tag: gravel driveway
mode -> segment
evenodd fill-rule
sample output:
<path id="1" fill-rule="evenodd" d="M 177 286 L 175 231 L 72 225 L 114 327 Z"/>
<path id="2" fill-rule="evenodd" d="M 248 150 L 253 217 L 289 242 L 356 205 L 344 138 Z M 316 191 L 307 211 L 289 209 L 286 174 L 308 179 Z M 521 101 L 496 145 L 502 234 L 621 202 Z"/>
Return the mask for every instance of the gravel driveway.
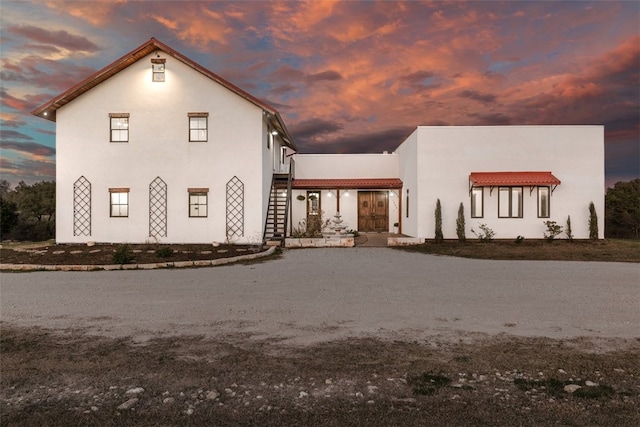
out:
<path id="1" fill-rule="evenodd" d="M 286 250 L 281 259 L 258 264 L 195 269 L 135 271 L 3 273 L 1 279 L 1 321 L 21 326 L 40 326 L 58 329 L 79 328 L 93 334 L 112 336 L 132 336 L 140 341 L 159 335 L 199 334 L 217 336 L 240 332 L 259 338 L 277 338 L 293 344 L 305 344 L 355 336 L 374 336 L 380 338 L 415 340 L 436 336 L 451 337 L 472 336 L 476 333 L 506 333 L 519 336 L 631 338 L 640 336 L 640 270 L 638 264 L 540 261 L 491 261 L 432 256 L 382 248 Z"/>

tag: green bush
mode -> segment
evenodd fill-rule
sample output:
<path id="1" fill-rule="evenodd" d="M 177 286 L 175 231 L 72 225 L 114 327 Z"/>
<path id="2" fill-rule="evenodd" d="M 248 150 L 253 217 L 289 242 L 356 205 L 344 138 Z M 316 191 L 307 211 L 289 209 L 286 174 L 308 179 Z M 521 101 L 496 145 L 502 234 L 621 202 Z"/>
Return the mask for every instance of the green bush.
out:
<path id="1" fill-rule="evenodd" d="M 156 249 L 155 253 L 156 255 L 157 256 L 161 258 L 167 258 L 171 256 L 173 252 L 173 250 L 169 247 L 164 247 Z"/>
<path id="2" fill-rule="evenodd" d="M 480 222 L 479 227 L 480 231 L 476 233 L 475 229 L 471 229 L 471 232 L 482 242 L 488 242 L 492 241 L 495 236 L 495 232 L 489 227 L 485 224 Z"/>
<path id="3" fill-rule="evenodd" d="M 561 234 L 563 230 L 563 227 L 559 225 L 554 221 L 543 221 L 543 222 L 547 227 L 547 231 L 543 234 L 545 238 L 548 242 L 553 242 L 553 241 L 557 235 Z"/>
<path id="4" fill-rule="evenodd" d="M 465 227 L 466 229 L 464 211 L 464 206 L 462 201 L 459 206 L 458 213 L 458 217 L 456 221 L 456 231 L 459 242 L 466 242 L 466 234 Z"/>
<path id="5" fill-rule="evenodd" d="M 589 207 L 590 216 L 589 217 L 589 235 L 591 240 L 597 240 L 599 232 L 598 227 L 598 220 L 594 204 L 593 202 L 590 202 Z"/>
<path id="6" fill-rule="evenodd" d="M 443 237 L 442 224 L 442 216 L 441 203 L 439 198 L 437 201 L 435 211 L 435 239 L 436 243 L 442 243 L 444 239 Z"/>
<path id="7" fill-rule="evenodd" d="M 567 217 L 565 232 L 566 236 L 569 241 L 573 241 L 574 236 L 573 235 L 572 231 L 571 220 L 570 216 Z"/>
<path id="8" fill-rule="evenodd" d="M 114 264 L 130 264 L 133 260 L 133 254 L 129 246 L 125 245 L 118 245 L 113 255 L 113 260 Z"/>

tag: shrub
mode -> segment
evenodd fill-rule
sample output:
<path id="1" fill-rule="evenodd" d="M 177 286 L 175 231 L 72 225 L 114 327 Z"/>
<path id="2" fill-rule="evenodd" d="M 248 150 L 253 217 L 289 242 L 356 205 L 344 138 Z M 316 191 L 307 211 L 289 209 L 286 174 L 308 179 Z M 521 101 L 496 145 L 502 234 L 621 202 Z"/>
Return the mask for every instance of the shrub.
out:
<path id="1" fill-rule="evenodd" d="M 590 216 L 589 217 L 589 235 L 591 240 L 597 240 L 599 232 L 598 227 L 598 220 L 594 204 L 593 202 L 590 202 L 589 207 Z"/>
<path id="2" fill-rule="evenodd" d="M 464 211 L 464 206 L 462 202 L 459 204 L 458 215 L 456 222 L 456 231 L 459 242 L 466 242 L 465 220 Z"/>
<path id="3" fill-rule="evenodd" d="M 543 223 L 547 226 L 547 230 L 544 234 L 543 232 L 545 238 L 548 242 L 552 242 L 555 238 L 558 235 L 562 233 L 563 229 L 563 227 L 559 225 L 554 221 L 543 221 Z"/>
<path id="4" fill-rule="evenodd" d="M 518 235 L 516 238 L 515 243 L 517 244 L 521 244 L 525 239 L 525 237 L 521 235 Z"/>
<path id="5" fill-rule="evenodd" d="M 127 264 L 133 262 L 133 255 L 131 249 L 126 245 L 118 245 L 113 255 L 113 260 L 114 264 Z"/>
<path id="6" fill-rule="evenodd" d="M 572 232 L 570 215 L 567 218 L 565 230 L 565 233 L 569 241 L 573 241 L 574 236 L 573 236 Z"/>
<path id="7" fill-rule="evenodd" d="M 164 247 L 156 249 L 155 253 L 156 255 L 157 256 L 161 258 L 167 258 L 171 256 L 173 252 L 173 250 L 169 247 Z"/>
<path id="8" fill-rule="evenodd" d="M 479 240 L 483 242 L 488 242 L 492 241 L 495 236 L 495 232 L 489 227 L 486 224 L 482 223 L 479 226 L 480 231 L 476 233 L 475 229 L 471 229 L 471 231 L 478 239 Z"/>
<path id="9" fill-rule="evenodd" d="M 436 207 L 435 212 L 435 239 L 436 243 L 442 243 L 444 239 L 443 237 L 442 226 L 442 218 L 441 203 L 439 199 L 437 199 Z"/>
<path id="10" fill-rule="evenodd" d="M 322 231 L 330 224 L 330 220 L 323 221 L 322 214 L 324 213 L 322 212 L 317 215 L 308 217 L 308 220 L 302 220 L 299 222 L 297 227 L 293 228 L 291 235 L 295 238 L 307 238 L 322 237 Z"/>

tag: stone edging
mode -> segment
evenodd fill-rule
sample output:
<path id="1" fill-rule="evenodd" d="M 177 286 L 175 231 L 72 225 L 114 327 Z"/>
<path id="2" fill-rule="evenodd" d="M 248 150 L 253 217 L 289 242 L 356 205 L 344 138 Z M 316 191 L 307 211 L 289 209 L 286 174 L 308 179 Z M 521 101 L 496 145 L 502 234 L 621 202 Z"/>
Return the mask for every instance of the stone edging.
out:
<path id="1" fill-rule="evenodd" d="M 212 260 L 204 260 L 165 262 L 142 264 L 130 264 L 90 265 L 49 265 L 27 264 L 0 264 L 0 271 L 92 271 L 133 270 L 144 270 L 164 268 L 181 268 L 196 267 L 215 266 L 265 257 L 273 254 L 276 249 L 275 245 L 264 251 L 259 253 L 225 258 L 220 258 Z"/>

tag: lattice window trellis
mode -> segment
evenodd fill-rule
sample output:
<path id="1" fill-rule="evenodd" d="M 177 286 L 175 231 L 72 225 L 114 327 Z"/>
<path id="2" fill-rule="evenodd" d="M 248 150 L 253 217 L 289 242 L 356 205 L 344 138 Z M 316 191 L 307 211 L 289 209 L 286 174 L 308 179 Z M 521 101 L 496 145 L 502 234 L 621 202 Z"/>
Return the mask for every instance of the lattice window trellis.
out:
<path id="1" fill-rule="evenodd" d="M 167 184 L 158 176 L 149 184 L 149 236 L 158 238 L 159 237 L 167 237 Z"/>
<path id="2" fill-rule="evenodd" d="M 73 201 L 74 205 L 73 214 L 73 236 L 91 236 L 91 183 L 82 175 L 77 181 L 75 181 L 73 186 L 74 192 Z"/>
<path id="3" fill-rule="evenodd" d="M 240 179 L 236 176 L 226 183 L 226 229 L 227 239 L 244 236 L 244 185 Z"/>

